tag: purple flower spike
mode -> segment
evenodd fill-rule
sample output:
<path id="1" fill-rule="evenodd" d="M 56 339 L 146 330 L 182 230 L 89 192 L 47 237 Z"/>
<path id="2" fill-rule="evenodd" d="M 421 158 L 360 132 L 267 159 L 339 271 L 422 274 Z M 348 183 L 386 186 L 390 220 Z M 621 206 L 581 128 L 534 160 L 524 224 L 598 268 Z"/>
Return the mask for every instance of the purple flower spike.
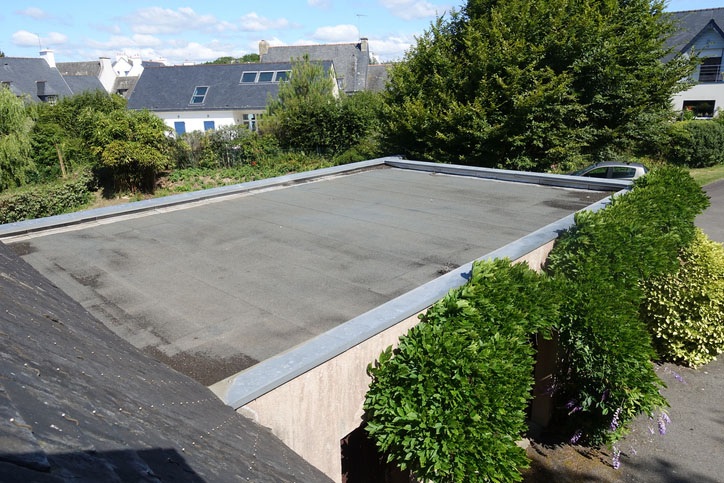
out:
<path id="1" fill-rule="evenodd" d="M 582 435 L 582 430 L 579 429 L 574 432 L 569 441 L 570 444 L 576 444 L 580 439 Z"/>
<path id="2" fill-rule="evenodd" d="M 608 428 L 612 431 L 614 431 L 618 428 L 619 424 L 619 417 L 621 412 L 621 408 L 618 408 L 615 412 L 613 416 L 612 420 L 610 424 L 610 428 Z"/>
<path id="3" fill-rule="evenodd" d="M 658 425 L 658 430 L 660 435 L 665 435 L 667 430 L 666 425 L 671 422 L 670 421 L 669 416 L 662 412 L 657 421 Z"/>
<path id="4" fill-rule="evenodd" d="M 615 446 L 614 445 L 613 450 L 612 465 L 614 469 L 619 469 L 620 467 L 620 450 Z"/>

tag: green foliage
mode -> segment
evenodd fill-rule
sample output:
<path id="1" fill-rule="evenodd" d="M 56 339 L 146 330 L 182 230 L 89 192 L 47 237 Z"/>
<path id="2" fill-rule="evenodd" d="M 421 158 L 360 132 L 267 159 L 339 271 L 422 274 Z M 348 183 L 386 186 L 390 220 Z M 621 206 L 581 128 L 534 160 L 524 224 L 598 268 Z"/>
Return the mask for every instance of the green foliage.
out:
<path id="1" fill-rule="evenodd" d="M 724 248 L 721 243 L 712 241 L 702 231 L 698 230 L 694 241 L 681 252 L 681 267 L 675 272 L 644 280 L 645 299 L 641 309 L 642 318 L 647 322 L 653 337 L 654 344 L 661 358 L 674 362 L 697 367 L 712 361 L 719 354 L 724 351 Z"/>
<path id="2" fill-rule="evenodd" d="M 724 143 L 724 123 L 701 120 L 689 120 L 674 123 L 668 128 L 669 142 L 664 149 L 664 155 L 669 162 L 679 165 L 694 168 L 710 167 L 724 163 L 724 151 L 722 147 Z"/>
<path id="3" fill-rule="evenodd" d="M 650 413 L 666 404 L 659 391 L 663 385 L 654 372 L 651 361 L 655 356 L 647 326 L 639 317 L 639 309 L 644 298 L 641 282 L 678 269 L 678 253 L 695 238 L 694 218 L 708 205 L 708 199 L 701 189 L 684 170 L 677 168 L 660 168 L 637 180 L 634 188 L 628 195 L 615 197 L 608 207 L 595 213 L 583 212 L 576 215 L 575 226 L 561 236 L 549 257 L 548 269 L 564 287 L 561 323 L 559 327 L 561 370 L 558 376 L 558 397 L 565 402 L 571 428 L 581 430 L 589 441 L 595 444 L 616 440 L 625 432 L 626 424 L 640 413 Z M 620 423 L 612 432 L 609 427 L 616 412 Z"/>
<path id="4" fill-rule="evenodd" d="M 179 138 L 175 144 L 175 151 L 173 155 L 176 167 L 182 168 L 189 167 L 224 168 L 239 166 L 246 163 L 258 162 L 263 158 L 277 157 L 281 150 L 275 137 L 252 132 L 245 126 L 241 125 L 223 126 L 216 130 L 202 132 L 198 131 L 186 133 Z"/>
<path id="5" fill-rule="evenodd" d="M 171 143 L 167 134 L 169 129 L 159 117 L 147 111 L 114 110 L 108 114 L 96 111 L 87 113 L 83 122 L 93 124 L 88 140 L 91 152 L 97 156 L 95 166 L 100 181 L 106 189 L 115 192 L 126 190 L 154 192 L 156 175 L 170 164 Z"/>
<path id="6" fill-rule="evenodd" d="M 8 88 L 0 87 L 0 191 L 8 188 L 22 185 L 27 181 L 29 174 L 34 168 L 31 156 L 31 143 L 30 134 L 33 124 L 32 119 L 27 112 L 23 100 L 15 96 Z"/>
<path id="7" fill-rule="evenodd" d="M 409 468 L 417 477 L 426 481 L 453 482 L 520 481 L 519 469 L 528 465 L 525 451 L 515 444 L 525 429 L 525 414 L 533 382 L 534 350 L 530 340 L 533 335 L 547 332 L 557 318 L 557 308 L 549 280 L 521 264 L 511 265 L 507 259 L 475 263 L 470 281 L 464 286 L 451 292 L 421 317 L 421 323 L 400 339 L 399 347 L 393 352 L 390 347 L 382 353 L 376 366 L 369 365 L 368 371 L 373 379 L 364 405 L 368 417 L 367 430 L 382 451 L 403 469 Z"/>
<path id="8" fill-rule="evenodd" d="M 278 153 L 277 155 L 259 157 L 239 165 L 226 168 L 192 167 L 174 169 L 163 181 L 162 187 L 158 194 L 166 195 L 175 193 L 191 191 L 270 178 L 287 174 L 329 167 L 333 165 L 329 160 L 319 156 L 313 156 L 296 153 Z"/>
<path id="9" fill-rule="evenodd" d="M 89 203 L 92 198 L 93 178 L 89 170 L 85 170 L 72 175 L 62 181 L 29 187 L 24 187 L 18 190 L 10 191 L 0 195 L 0 224 L 9 223 L 30 219 L 56 215 L 80 209 Z"/>
<path id="10" fill-rule="evenodd" d="M 269 101 L 267 114 L 261 121 L 261 130 L 277 138 L 281 148 L 332 156 L 338 155 L 360 144 L 370 145 L 366 138 L 374 136 L 377 130 L 381 100 L 379 95 L 372 93 L 360 93 L 353 96 L 336 97 L 336 90 L 332 78 L 325 72 L 321 63 L 311 61 L 306 57 L 294 62 L 289 80 L 281 83 L 277 100 Z"/>
<path id="11" fill-rule="evenodd" d="M 670 96 L 683 88 L 680 82 L 693 67 L 693 61 L 678 59 L 664 64 L 659 60 L 667 53 L 662 42 L 673 29 L 663 14 L 664 1 L 617 1 L 583 2 L 571 0 L 511 0 L 506 2 L 469 0 L 461 12 L 453 12 L 447 20 L 439 19 L 418 41 L 402 62 L 392 69 L 388 88 L 385 135 L 389 150 L 416 159 L 518 169 L 545 170 L 552 166 L 575 164 L 581 156 L 595 156 L 604 149 L 629 150 L 646 141 L 647 127 L 671 116 Z"/>
<path id="12" fill-rule="evenodd" d="M 231 56 L 226 56 L 220 57 L 214 60 L 215 61 L 206 62 L 206 64 L 225 64 L 248 63 L 255 63 L 260 61 L 260 54 L 252 53 L 250 54 L 246 54 L 239 58 L 235 58 Z"/>
<path id="13" fill-rule="evenodd" d="M 41 103 L 33 104 L 30 108 L 33 116 L 36 121 L 32 133 L 33 156 L 37 169 L 33 182 L 51 181 L 62 176 L 62 171 L 70 172 L 84 166 L 99 164 L 98 155 L 89 143 L 95 129 L 95 115 L 109 114 L 115 111 L 125 111 L 126 101 L 122 96 L 110 95 L 100 91 L 94 91 L 63 98 L 55 105 Z"/>

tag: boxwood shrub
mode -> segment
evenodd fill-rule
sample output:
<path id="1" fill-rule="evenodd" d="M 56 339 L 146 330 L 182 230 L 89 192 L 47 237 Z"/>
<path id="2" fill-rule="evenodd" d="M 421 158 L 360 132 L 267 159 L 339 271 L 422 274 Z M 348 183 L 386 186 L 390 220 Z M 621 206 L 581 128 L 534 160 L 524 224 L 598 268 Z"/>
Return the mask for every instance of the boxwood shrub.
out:
<path id="1" fill-rule="evenodd" d="M 641 314 L 652 332 L 655 348 L 662 359 L 695 367 L 711 362 L 716 356 L 724 351 L 724 246 L 720 243 L 710 240 L 701 230 L 697 230 L 697 234 L 692 244 L 684 248 L 680 257 L 681 263 L 679 270 L 674 273 L 661 275 L 644 281 L 645 299 L 641 309 Z"/>
<path id="2" fill-rule="evenodd" d="M 60 214 L 75 210 L 85 205 L 91 201 L 94 184 L 93 177 L 90 170 L 81 170 L 67 179 L 48 184 L 32 186 L 0 194 L 0 223 L 8 223 Z"/>
<path id="3" fill-rule="evenodd" d="M 364 406 L 367 413 L 367 431 L 389 459 L 424 481 L 516 481 L 521 479 L 520 469 L 529 465 L 525 451 L 516 445 L 525 429 L 526 410 L 533 383 L 534 349 L 529 339 L 536 334 L 549 332 L 557 316 L 557 303 L 550 279 L 531 270 L 524 264 L 511 265 L 506 259 L 476 263 L 467 285 L 451 292 L 421 317 L 421 322 L 402 338 L 396 351 L 389 348 L 380 356 L 377 364 L 368 368 L 372 381 Z"/>

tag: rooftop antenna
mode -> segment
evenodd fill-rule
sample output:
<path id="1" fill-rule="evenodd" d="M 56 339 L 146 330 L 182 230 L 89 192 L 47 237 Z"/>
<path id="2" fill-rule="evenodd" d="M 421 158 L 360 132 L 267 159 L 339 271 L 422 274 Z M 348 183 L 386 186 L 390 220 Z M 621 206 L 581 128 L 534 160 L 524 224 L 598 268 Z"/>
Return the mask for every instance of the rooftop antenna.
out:
<path id="1" fill-rule="evenodd" d="M 360 39 L 362 38 L 361 34 L 360 25 L 360 19 L 361 17 L 365 17 L 368 15 L 364 14 L 356 14 L 357 20 L 358 39 Z"/>
<path id="2" fill-rule="evenodd" d="M 38 37 L 39 51 L 42 51 L 41 39 L 40 35 L 36 33 L 37 39 Z"/>

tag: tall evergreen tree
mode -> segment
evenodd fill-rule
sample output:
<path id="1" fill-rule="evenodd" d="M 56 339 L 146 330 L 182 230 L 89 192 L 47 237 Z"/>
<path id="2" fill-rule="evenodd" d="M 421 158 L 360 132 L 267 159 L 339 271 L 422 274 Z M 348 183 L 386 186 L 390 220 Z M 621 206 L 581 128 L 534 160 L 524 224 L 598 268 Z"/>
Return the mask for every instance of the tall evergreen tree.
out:
<path id="1" fill-rule="evenodd" d="M 674 28 L 663 10 L 664 0 L 469 0 L 461 11 L 453 12 L 447 19 L 439 18 L 392 71 L 387 96 L 387 141 L 391 149 L 417 159 L 519 169 L 544 170 L 556 165 L 565 167 L 587 156 L 596 156 L 609 151 L 634 149 L 650 128 L 671 115 L 670 96 L 685 87 L 680 81 L 690 72 L 693 62 L 682 58 L 661 62 L 668 52 L 663 43 Z"/>

